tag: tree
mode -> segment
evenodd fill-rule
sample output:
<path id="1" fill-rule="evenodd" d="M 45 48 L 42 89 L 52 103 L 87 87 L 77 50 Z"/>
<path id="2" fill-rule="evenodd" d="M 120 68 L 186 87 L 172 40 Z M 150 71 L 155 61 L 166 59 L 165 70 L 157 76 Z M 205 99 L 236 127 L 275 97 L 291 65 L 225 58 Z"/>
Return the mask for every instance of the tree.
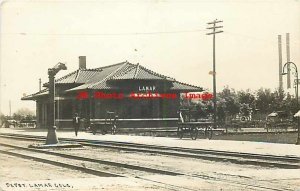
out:
<path id="1" fill-rule="evenodd" d="M 287 113 L 295 113 L 297 112 L 297 108 L 296 99 L 292 97 L 289 93 L 285 94 L 284 92 L 277 89 L 273 92 L 269 89 L 265 89 L 261 88 L 256 93 L 256 99 L 255 103 L 256 109 L 258 109 L 263 113 L 268 113 L 276 111 L 283 111 Z"/>
<path id="2" fill-rule="evenodd" d="M 7 118 L 5 117 L 6 116 L 1 113 L 0 114 L 0 127 L 2 127 L 2 126 L 7 120 Z"/>
<path id="3" fill-rule="evenodd" d="M 218 95 L 219 102 L 224 104 L 223 105 L 224 112 L 230 114 L 228 115 L 233 116 L 239 113 L 240 105 L 239 101 L 238 103 L 238 98 L 236 93 L 234 89 L 230 89 L 227 85 Z"/>
<path id="4" fill-rule="evenodd" d="M 295 114 L 298 110 L 297 105 L 297 100 L 294 98 L 288 93 L 287 93 L 286 97 L 283 99 L 281 108 L 282 108 L 281 110 L 285 111 L 287 113 L 291 113 Z"/>
<path id="5" fill-rule="evenodd" d="M 249 117 L 251 113 L 250 110 L 251 112 L 251 107 L 250 109 L 249 104 L 243 103 L 242 105 L 241 103 L 240 112 L 242 116 L 244 116 Z"/>
<path id="6" fill-rule="evenodd" d="M 254 92 L 253 94 L 249 89 L 245 91 L 241 90 L 237 92 L 233 89 L 226 86 L 222 91 L 217 94 L 217 118 L 221 121 L 228 116 L 232 117 L 240 113 L 243 116 L 249 116 L 251 113 L 258 116 L 261 118 L 262 114 L 268 114 L 274 111 L 283 111 L 288 114 L 292 114 L 298 112 L 297 108 L 296 99 L 288 93 L 285 94 L 283 90 L 277 90 L 272 91 L 266 88 L 261 88 Z M 204 100 L 195 102 L 190 100 L 183 100 L 182 98 L 181 102 L 185 107 L 190 108 L 195 108 L 196 111 L 198 111 L 198 117 L 207 117 L 211 114 L 213 114 L 213 107 L 212 100 Z"/>
<path id="7" fill-rule="evenodd" d="M 25 120 L 31 120 L 35 119 L 35 116 L 33 111 L 32 111 L 27 108 L 22 108 L 18 110 L 13 114 L 13 119 L 17 120 L 18 121 L 27 119 Z"/>
<path id="8" fill-rule="evenodd" d="M 274 111 L 275 97 L 273 93 L 272 93 L 270 89 L 266 89 L 260 88 L 256 93 L 256 99 L 255 104 L 257 109 L 264 113 L 268 113 Z"/>
<path id="9" fill-rule="evenodd" d="M 219 122 L 225 122 L 226 116 L 226 103 L 224 99 L 220 100 L 217 102 L 217 118 Z"/>
<path id="10" fill-rule="evenodd" d="M 191 102 L 195 104 L 194 107 L 195 107 L 197 112 L 198 112 L 198 116 L 201 118 L 206 118 L 213 114 L 214 111 L 213 106 L 213 101 L 211 100 L 202 100 L 195 102 Z"/>
<path id="11" fill-rule="evenodd" d="M 255 95 L 251 93 L 249 89 L 245 91 L 242 90 L 237 92 L 238 102 L 241 104 L 247 104 L 248 106 L 252 106 L 253 102 L 254 104 L 255 99 Z"/>
<path id="12" fill-rule="evenodd" d="M 285 94 L 283 90 L 276 89 L 273 94 L 274 96 L 274 101 L 272 107 L 274 111 L 285 111 L 287 112 L 286 104 L 284 100 L 285 96 Z M 288 99 L 288 102 L 292 101 L 292 99 Z M 289 94 L 289 98 L 291 98 L 290 96 Z"/>
<path id="13" fill-rule="evenodd" d="M 190 107 L 192 105 L 192 101 L 190 99 L 186 99 L 184 95 L 185 94 L 180 94 L 180 106 L 185 107 Z"/>

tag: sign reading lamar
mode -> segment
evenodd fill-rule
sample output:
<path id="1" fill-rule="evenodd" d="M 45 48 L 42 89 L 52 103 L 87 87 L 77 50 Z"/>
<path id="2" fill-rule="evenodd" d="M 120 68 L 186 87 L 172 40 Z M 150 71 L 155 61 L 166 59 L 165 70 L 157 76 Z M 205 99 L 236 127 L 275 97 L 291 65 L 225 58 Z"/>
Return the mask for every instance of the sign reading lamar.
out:
<path id="1" fill-rule="evenodd" d="M 141 91 L 147 91 L 145 92 L 151 91 L 155 91 L 156 89 L 156 87 L 154 86 L 138 86 L 138 90 Z"/>

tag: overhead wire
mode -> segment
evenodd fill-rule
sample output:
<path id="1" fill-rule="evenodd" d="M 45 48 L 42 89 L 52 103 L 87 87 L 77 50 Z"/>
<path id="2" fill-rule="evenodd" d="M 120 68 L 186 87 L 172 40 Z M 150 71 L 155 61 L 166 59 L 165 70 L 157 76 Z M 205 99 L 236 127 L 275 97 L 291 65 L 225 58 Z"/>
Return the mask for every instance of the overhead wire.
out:
<path id="1" fill-rule="evenodd" d="M 16 33 L 0 33 L 0 35 L 28 35 L 47 36 L 114 36 L 139 35 L 152 35 L 167 34 L 186 33 L 193 33 L 198 32 L 205 31 L 205 29 L 196 29 L 194 30 L 187 30 L 171 31 L 167 31 L 149 32 L 139 32 L 121 33 L 28 33 L 24 32 Z"/>

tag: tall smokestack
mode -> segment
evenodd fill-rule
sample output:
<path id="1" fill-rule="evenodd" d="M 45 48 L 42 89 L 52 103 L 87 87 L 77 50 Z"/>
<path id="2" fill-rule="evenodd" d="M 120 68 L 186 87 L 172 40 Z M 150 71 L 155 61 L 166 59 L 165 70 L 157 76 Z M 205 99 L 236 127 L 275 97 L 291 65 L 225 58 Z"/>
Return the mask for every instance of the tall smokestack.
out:
<path id="1" fill-rule="evenodd" d="M 79 56 L 79 69 L 86 69 L 86 56 Z"/>
<path id="2" fill-rule="evenodd" d="M 11 100 L 9 100 L 9 116 L 11 117 L 12 116 L 11 113 Z"/>
<path id="3" fill-rule="evenodd" d="M 42 81 L 41 83 L 41 78 L 39 78 L 39 91 L 41 91 L 41 89 L 42 85 L 41 87 Z"/>
<path id="4" fill-rule="evenodd" d="M 279 59 L 279 91 L 282 91 L 283 89 L 282 70 L 282 48 L 281 35 L 278 35 L 278 43 Z"/>
<path id="5" fill-rule="evenodd" d="M 290 62 L 290 48 L 289 37 L 289 33 L 286 33 L 286 48 L 287 62 Z M 291 88 L 290 73 L 290 66 L 288 63 L 287 68 L 287 88 Z"/>

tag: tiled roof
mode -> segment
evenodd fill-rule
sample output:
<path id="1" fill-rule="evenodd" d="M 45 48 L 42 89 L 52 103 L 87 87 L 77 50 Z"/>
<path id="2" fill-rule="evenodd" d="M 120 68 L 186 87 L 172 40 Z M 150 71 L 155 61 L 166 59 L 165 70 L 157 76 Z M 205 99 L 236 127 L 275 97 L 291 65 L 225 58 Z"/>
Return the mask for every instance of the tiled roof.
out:
<path id="1" fill-rule="evenodd" d="M 162 80 L 171 82 L 172 86 L 170 90 L 195 91 L 202 91 L 203 89 L 199 87 L 179 82 L 172 78 L 157 73 L 142 66 L 138 64 L 132 64 L 126 61 L 116 64 L 98 68 L 92 69 L 80 69 L 66 75 L 56 80 L 56 84 L 77 84 L 78 86 L 74 88 L 65 91 L 72 91 L 93 89 L 98 90 L 115 89 L 109 82 L 113 81 L 130 80 Z M 28 99 L 48 94 L 47 89 L 28 96 L 23 97 L 22 100 L 30 100 Z"/>
<path id="2" fill-rule="evenodd" d="M 76 78 L 74 83 L 78 83 L 83 84 L 87 82 L 92 78 L 99 73 L 101 73 L 101 70 L 79 70 Z"/>
<path id="3" fill-rule="evenodd" d="M 107 89 L 110 87 L 105 88 L 107 79 L 114 74 L 116 74 L 121 69 L 129 64 L 131 64 L 127 62 L 124 62 L 117 64 L 99 68 L 97 69 L 101 69 L 101 72 L 98 72 L 84 84 L 69 90 L 67 91 L 72 91 L 88 89 L 101 89 L 100 87 L 104 88 L 102 89 Z"/>
<path id="4" fill-rule="evenodd" d="M 110 79 L 111 80 L 126 80 L 130 79 L 149 80 L 171 80 L 168 77 L 154 72 L 138 64 L 134 65 L 131 65 L 128 69 L 117 75 L 112 76 Z"/>
<path id="5" fill-rule="evenodd" d="M 64 76 L 60 78 L 55 80 L 55 83 L 58 84 L 83 84 L 85 83 L 98 73 L 102 71 L 101 69 L 79 69 L 75 71 Z M 48 86 L 48 83 L 45 83 L 44 86 Z"/>
<path id="6" fill-rule="evenodd" d="M 44 89 L 40 91 L 33 94 L 27 95 L 21 98 L 21 100 L 31 100 L 37 97 L 44 96 L 49 94 L 49 91 L 47 87 L 46 89 Z"/>
<path id="7" fill-rule="evenodd" d="M 76 78 L 78 74 L 78 70 L 75 71 L 64 76 L 56 80 L 55 79 L 56 83 L 66 84 L 69 83 L 74 83 Z"/>
<path id="8" fill-rule="evenodd" d="M 176 81 L 175 81 L 172 83 L 173 85 L 174 86 L 169 89 L 171 90 L 178 90 L 193 91 L 203 91 L 203 88 L 202 88 L 188 84 Z"/>

